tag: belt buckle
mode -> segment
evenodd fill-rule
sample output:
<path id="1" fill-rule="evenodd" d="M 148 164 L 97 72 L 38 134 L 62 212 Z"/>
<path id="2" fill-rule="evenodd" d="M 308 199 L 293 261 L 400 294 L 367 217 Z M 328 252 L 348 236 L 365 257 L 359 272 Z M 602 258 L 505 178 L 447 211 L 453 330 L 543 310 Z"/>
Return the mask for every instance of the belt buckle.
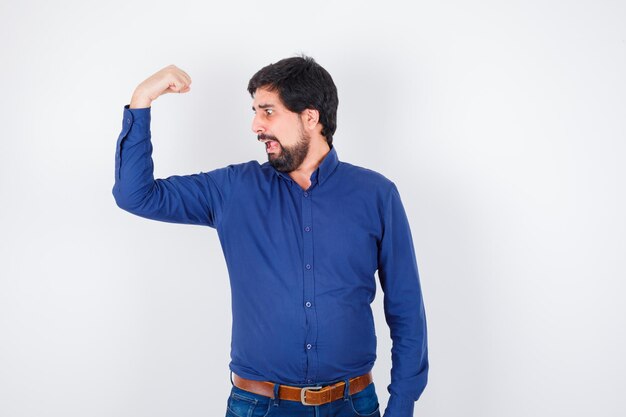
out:
<path id="1" fill-rule="evenodd" d="M 303 387 L 301 390 L 301 403 L 304 405 L 310 406 L 313 405 L 317 405 L 315 404 L 311 404 L 306 402 L 306 392 L 312 390 L 319 390 L 323 388 L 322 386 L 317 386 L 313 387 Z"/>

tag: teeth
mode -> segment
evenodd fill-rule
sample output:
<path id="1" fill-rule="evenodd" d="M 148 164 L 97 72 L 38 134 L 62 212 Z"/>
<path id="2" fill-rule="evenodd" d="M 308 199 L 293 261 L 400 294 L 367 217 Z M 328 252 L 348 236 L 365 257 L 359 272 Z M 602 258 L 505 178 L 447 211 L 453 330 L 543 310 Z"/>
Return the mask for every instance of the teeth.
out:
<path id="1" fill-rule="evenodd" d="M 268 140 L 263 140 L 264 144 L 266 145 L 266 149 L 268 149 L 273 148 L 278 146 L 276 141 L 267 139 Z"/>

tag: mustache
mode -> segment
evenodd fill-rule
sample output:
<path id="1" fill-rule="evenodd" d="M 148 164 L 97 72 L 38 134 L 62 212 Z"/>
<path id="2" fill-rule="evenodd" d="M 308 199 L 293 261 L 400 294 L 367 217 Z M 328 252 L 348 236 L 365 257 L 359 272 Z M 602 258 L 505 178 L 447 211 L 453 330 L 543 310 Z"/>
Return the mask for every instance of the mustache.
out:
<path id="1" fill-rule="evenodd" d="M 280 143 L 275 136 L 271 135 L 263 134 L 259 134 L 257 137 L 258 140 L 273 140 L 279 143 Z"/>

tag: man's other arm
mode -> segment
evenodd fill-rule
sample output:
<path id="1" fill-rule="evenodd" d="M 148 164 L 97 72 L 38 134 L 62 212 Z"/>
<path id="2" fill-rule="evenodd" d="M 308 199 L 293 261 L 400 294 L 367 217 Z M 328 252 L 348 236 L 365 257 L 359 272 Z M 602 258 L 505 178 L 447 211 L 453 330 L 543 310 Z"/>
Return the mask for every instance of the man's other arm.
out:
<path id="1" fill-rule="evenodd" d="M 413 242 L 407 217 L 396 186 L 393 182 L 386 203 L 383 234 L 379 244 L 378 265 L 378 273 L 384 295 L 384 308 L 386 321 L 389 326 L 392 340 L 392 359 L 391 382 L 387 389 L 391 395 L 383 417 L 413 417 L 414 404 L 421 395 L 426 386 L 429 366 L 428 358 L 426 318 Z"/>

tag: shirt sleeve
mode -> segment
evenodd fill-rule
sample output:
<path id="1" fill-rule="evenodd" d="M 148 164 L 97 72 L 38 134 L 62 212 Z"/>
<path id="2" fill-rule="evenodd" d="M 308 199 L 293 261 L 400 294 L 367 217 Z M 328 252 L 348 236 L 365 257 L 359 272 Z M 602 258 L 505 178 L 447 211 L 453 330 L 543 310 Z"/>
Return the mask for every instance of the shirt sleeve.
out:
<path id="1" fill-rule="evenodd" d="M 162 179 L 154 179 L 153 173 L 154 169 L 150 128 L 151 108 L 130 109 L 128 103 L 124 108 L 123 127 L 116 144 L 115 161 L 115 181 L 112 192 L 118 206 L 126 211 L 145 218 L 166 222 L 205 225 L 216 229 L 236 178 L 236 170 L 234 165 L 192 175 L 175 175 Z"/>
<path id="2" fill-rule="evenodd" d="M 390 328 L 390 335 L 392 339 L 392 358 L 391 381 L 387 388 L 390 397 L 383 417 L 413 417 L 414 403 L 418 400 L 426 386 L 429 366 L 428 360 L 426 319 L 416 259 L 409 223 L 396 185 L 392 183 L 385 211 L 383 235 L 379 242 L 378 265 L 378 273 L 384 295 L 384 309 L 386 321 Z"/>

